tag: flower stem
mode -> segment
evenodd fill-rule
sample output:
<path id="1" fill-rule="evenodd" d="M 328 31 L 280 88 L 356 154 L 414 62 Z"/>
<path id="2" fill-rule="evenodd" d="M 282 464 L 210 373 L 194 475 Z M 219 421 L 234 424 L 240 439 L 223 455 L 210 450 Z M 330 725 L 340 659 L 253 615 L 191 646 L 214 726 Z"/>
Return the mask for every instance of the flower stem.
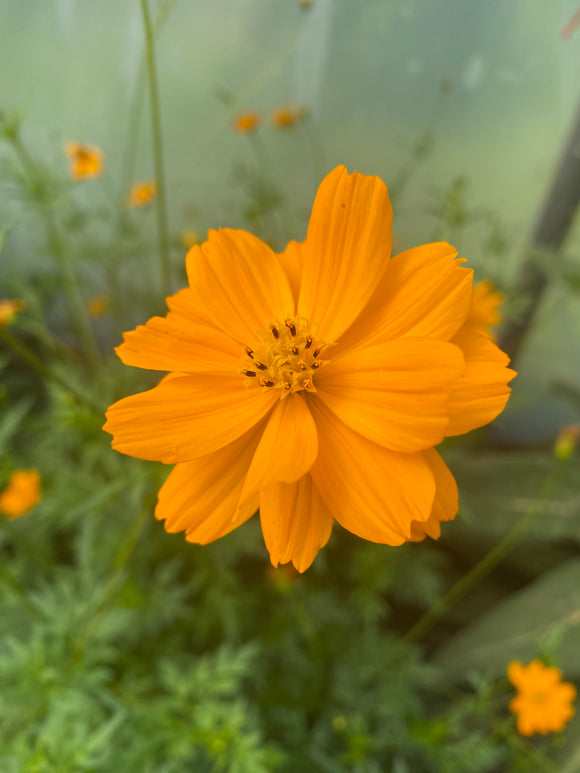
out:
<path id="1" fill-rule="evenodd" d="M 145 33 L 146 55 L 150 97 L 151 119 L 155 173 L 157 186 L 156 206 L 158 229 L 158 239 L 161 269 L 161 280 L 163 289 L 166 295 L 171 295 L 171 271 L 169 251 L 169 233 L 167 209 L 165 177 L 164 168 L 160 105 L 155 55 L 154 34 L 147 0 L 141 0 L 141 6 Z"/>
<path id="2" fill-rule="evenodd" d="M 93 401 L 93 399 L 85 394 L 73 384 L 69 383 L 57 373 L 45 366 L 43 362 L 27 347 L 7 330 L 0 326 L 0 339 L 7 343 L 10 348 L 19 355 L 35 370 L 43 377 L 48 380 L 53 382 L 77 398 L 100 415 L 103 411 L 102 406 Z"/>
<path id="3" fill-rule="evenodd" d="M 11 134 L 10 139 L 13 148 L 31 184 L 36 190 L 41 206 L 41 211 L 49 244 L 56 258 L 60 271 L 70 316 L 77 329 L 79 337 L 86 352 L 97 363 L 101 357 L 94 334 L 66 246 L 63 241 L 56 218 L 46 195 L 43 180 L 19 133 L 17 131 Z"/>
<path id="4" fill-rule="evenodd" d="M 559 477 L 559 473 L 562 467 L 562 463 L 556 460 L 541 489 L 536 499 L 530 508 L 494 548 L 485 555 L 474 567 L 447 591 L 412 627 L 404 637 L 407 642 L 416 642 L 423 638 L 434 626 L 453 604 L 457 603 L 466 595 L 482 580 L 490 574 L 495 568 L 514 548 L 518 544 L 542 509 L 545 500 L 553 489 Z"/>

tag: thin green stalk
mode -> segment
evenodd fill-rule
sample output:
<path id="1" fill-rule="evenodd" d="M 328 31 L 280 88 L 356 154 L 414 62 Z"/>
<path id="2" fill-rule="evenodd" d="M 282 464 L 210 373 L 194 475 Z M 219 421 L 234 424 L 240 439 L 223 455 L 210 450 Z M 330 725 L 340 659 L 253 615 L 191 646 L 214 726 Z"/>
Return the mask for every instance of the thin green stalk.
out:
<path id="1" fill-rule="evenodd" d="M 7 330 L 4 328 L 0 327 L 0 339 L 9 345 L 11 349 L 19 355 L 35 370 L 43 377 L 48 380 L 53 382 L 77 398 L 99 414 L 103 413 L 103 407 L 95 402 L 74 385 L 69 383 L 57 373 L 45 366 L 43 362 L 27 347 Z"/>
<path id="2" fill-rule="evenodd" d="M 419 641 L 425 634 L 429 632 L 451 606 L 459 601 L 466 595 L 481 581 L 490 574 L 501 561 L 510 553 L 523 537 L 537 516 L 541 512 L 546 498 L 552 491 L 558 479 L 562 464 L 557 459 L 555 464 L 545 481 L 537 498 L 531 507 L 494 548 L 440 598 L 429 611 L 424 614 L 412 627 L 404 637 L 406 641 L 413 642 Z"/>
<path id="3" fill-rule="evenodd" d="M 60 233 L 58 223 L 50 204 L 43 193 L 41 210 L 49 244 L 53 251 L 59 266 L 65 295 L 71 320 L 76 327 L 83 346 L 88 354 L 97 362 L 100 358 L 100 354 L 94 333 L 90 323 L 87 311 L 69 255 Z M 32 159 L 18 132 L 14 132 L 10 137 L 13 148 L 33 186 L 42 185 L 42 180 Z"/>
<path id="4" fill-rule="evenodd" d="M 141 0 L 141 5 L 145 34 L 146 53 L 150 98 L 153 147 L 155 172 L 157 187 L 156 207 L 158 228 L 158 237 L 161 271 L 161 280 L 163 289 L 166 295 L 171 294 L 171 271 L 169 251 L 169 231 L 167 209 L 165 176 L 163 158 L 163 152 L 160 105 L 155 55 L 154 34 L 147 0 Z"/>

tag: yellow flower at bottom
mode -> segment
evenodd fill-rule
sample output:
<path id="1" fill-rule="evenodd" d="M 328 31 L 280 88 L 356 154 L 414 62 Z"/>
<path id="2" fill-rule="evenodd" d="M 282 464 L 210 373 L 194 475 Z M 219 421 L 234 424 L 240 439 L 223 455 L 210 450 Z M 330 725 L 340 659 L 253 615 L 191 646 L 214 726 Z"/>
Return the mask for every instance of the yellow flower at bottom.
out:
<path id="1" fill-rule="evenodd" d="M 70 164 L 70 177 L 74 180 L 86 179 L 99 176 L 103 173 L 104 165 L 104 154 L 98 147 L 80 142 L 68 142 L 65 146 L 65 151 L 69 158 Z"/>
<path id="2" fill-rule="evenodd" d="M 516 661 L 509 663 L 507 670 L 508 679 L 519 693 L 509 704 L 510 711 L 517 715 L 517 727 L 520 735 L 531 736 L 537 733 L 544 734 L 562 731 L 569 720 L 574 716 L 575 710 L 572 704 L 576 696 L 576 689 L 572 684 L 562 681 L 562 673 L 559 668 L 545 666 L 540 660 L 533 660 L 527 667 Z"/>
<path id="3" fill-rule="evenodd" d="M 26 302 L 21 299 L 0 299 L 0 327 L 5 327 L 11 324 L 17 315 L 26 308 Z"/>
<path id="4" fill-rule="evenodd" d="M 147 205 L 157 194 L 157 183 L 153 181 L 149 181 L 143 182 L 134 183 L 125 204 L 127 208 L 138 208 Z"/>
<path id="5" fill-rule="evenodd" d="M 500 293 L 494 290 L 493 284 L 488 280 L 483 280 L 474 286 L 473 290 L 472 305 L 466 324 L 466 329 L 472 330 L 481 334 L 486 335 L 495 340 L 495 337 L 491 329 L 500 324 L 503 320 L 500 308 L 504 301 L 504 296 Z"/>
<path id="6" fill-rule="evenodd" d="M 329 539 L 334 521 L 365 540 L 392 545 L 439 534 L 441 521 L 453 519 L 457 511 L 457 484 L 435 447 L 445 436 L 461 434 L 490 422 L 505 407 L 513 372 L 507 368 L 508 358 L 487 338 L 464 328 L 472 303 L 472 271 L 462 266 L 455 249 L 446 243 L 427 244 L 390 257 L 392 211 L 386 187 L 380 179 L 337 168 L 321 181 L 304 243 L 291 242 L 280 255 L 248 232 L 225 229 L 210 231 L 207 242 L 190 248 L 185 262 L 190 285 L 168 299 L 169 313 L 125 334 L 117 353 L 125 364 L 170 372 L 155 388 L 120 400 L 109 408 L 104 429 L 113 435 L 112 448 L 129 455 L 176 465 L 159 493 L 156 515 L 170 532 L 185 531 L 188 541 L 204 544 L 227 534 L 259 510 L 263 535 L 274 566 L 290 562 L 302 573 Z"/>
<path id="7" fill-rule="evenodd" d="M 0 493 L 0 513 L 9 518 L 16 518 L 24 514 L 33 508 L 40 500 L 42 495 L 41 492 L 40 477 L 39 472 L 33 468 L 32 469 L 16 470 L 11 473 L 8 484 Z"/>

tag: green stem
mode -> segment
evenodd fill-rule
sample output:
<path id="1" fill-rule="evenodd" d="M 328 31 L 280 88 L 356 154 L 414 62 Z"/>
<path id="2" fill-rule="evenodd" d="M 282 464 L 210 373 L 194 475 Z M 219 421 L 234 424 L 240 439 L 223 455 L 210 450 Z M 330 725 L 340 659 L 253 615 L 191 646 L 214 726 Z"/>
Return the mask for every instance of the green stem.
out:
<path id="1" fill-rule="evenodd" d="M 7 330 L 0 326 L 0 339 L 4 341 L 34 369 L 42 376 L 48 380 L 53 382 L 80 400 L 99 414 L 102 414 L 103 410 L 102 406 L 93 401 L 93 399 L 85 394 L 75 386 L 69 383 L 57 373 L 47 368 L 39 358 L 27 347 Z"/>
<path id="2" fill-rule="evenodd" d="M 100 360 L 100 355 L 95 336 L 88 317 L 87 311 L 68 252 L 61 236 L 56 218 L 43 188 L 43 181 L 37 170 L 36 165 L 25 146 L 19 133 L 15 132 L 10 138 L 13 148 L 32 184 L 36 189 L 42 205 L 41 210 L 49 244 L 53 251 L 60 269 L 61 277 L 71 319 L 75 325 L 83 346 L 96 363 Z"/>
<path id="3" fill-rule="evenodd" d="M 451 606 L 459 601 L 475 586 L 492 572 L 495 568 L 513 549 L 525 534 L 537 516 L 541 512 L 546 498 L 554 488 L 562 465 L 557 461 L 545 481 L 537 498 L 531 507 L 494 548 L 440 598 L 429 611 L 424 614 L 407 633 L 404 638 L 410 642 L 416 642 L 423 638 L 440 619 Z"/>
<path id="4" fill-rule="evenodd" d="M 158 239 L 161 269 L 161 277 L 162 285 L 165 295 L 171 295 L 171 270 L 169 252 L 169 232 L 167 210 L 165 177 L 163 159 L 163 153 L 160 106 L 154 43 L 154 34 L 147 0 L 141 0 L 141 6 L 145 33 L 146 53 L 150 98 L 153 147 L 155 172 L 157 187 L 156 205 L 158 229 Z"/>

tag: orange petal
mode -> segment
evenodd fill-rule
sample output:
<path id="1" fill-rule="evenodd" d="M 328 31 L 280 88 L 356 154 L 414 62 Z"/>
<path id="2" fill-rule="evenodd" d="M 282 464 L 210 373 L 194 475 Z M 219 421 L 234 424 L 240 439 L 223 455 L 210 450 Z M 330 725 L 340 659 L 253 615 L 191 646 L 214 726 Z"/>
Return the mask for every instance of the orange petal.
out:
<path id="1" fill-rule="evenodd" d="M 430 449 L 423 452 L 424 457 L 429 465 L 434 476 L 436 485 L 436 491 L 431 514 L 426 522 L 414 521 L 412 525 L 411 537 L 413 541 L 420 541 L 427 535 L 434 539 L 438 539 L 441 533 L 440 522 L 454 519 L 458 511 L 458 490 L 456 482 L 451 472 L 439 454 L 435 449 Z"/>
<path id="2" fill-rule="evenodd" d="M 408 250 L 393 257 L 378 288 L 364 313 L 347 335 L 342 343 L 346 348 L 364 342 L 365 345 L 405 336 L 436 338 L 448 341 L 459 330 L 470 310 L 472 291 L 472 270 L 461 267 L 461 261 L 456 259 L 457 251 L 449 244 L 443 242 L 424 245 Z"/>
<path id="3" fill-rule="evenodd" d="M 107 421 L 103 429 L 113 435 L 112 447 L 122 453 L 137 457 L 171 464 L 189 461 L 217 450 L 234 441 L 258 423 L 279 399 L 277 395 L 252 389 L 244 390 L 240 376 L 233 378 L 208 376 L 204 374 L 193 376 L 176 374 L 166 378 L 157 386 L 151 390 L 127 397 L 112 405 L 107 412 Z"/>
<path id="4" fill-rule="evenodd" d="M 285 272 L 291 287 L 297 305 L 299 295 L 304 261 L 305 249 L 305 245 L 294 241 L 290 241 L 283 252 L 278 254 L 277 256 Z"/>
<path id="5" fill-rule="evenodd" d="M 369 541 L 398 545 L 411 538 L 411 524 L 413 520 L 426 521 L 431 511 L 435 494 L 435 479 L 422 453 L 404 454 L 388 450 L 364 438 L 351 430 L 318 400 L 311 400 L 311 407 L 319 432 L 319 454 L 311 473 L 313 480 L 330 512 L 344 528 Z"/>
<path id="6" fill-rule="evenodd" d="M 221 330 L 242 345 L 250 345 L 254 341 L 256 332 L 266 329 L 269 321 L 294 316 L 295 303 L 287 277 L 274 252 L 263 242 L 249 233 L 228 229 L 209 232 L 207 243 L 193 246 L 186 257 L 186 267 L 194 304 L 201 314 Z"/>
<path id="7" fill-rule="evenodd" d="M 242 508 L 238 508 L 244 480 L 260 436 L 260 427 L 257 427 L 223 448 L 193 461 L 176 465 L 160 490 L 155 515 L 159 520 L 165 520 L 165 527 L 168 532 L 186 531 L 188 541 L 206 544 L 228 533 L 249 518 L 257 510 L 257 497 L 249 498 Z"/>
<path id="8" fill-rule="evenodd" d="M 318 452 L 317 428 L 305 400 L 299 394 L 293 394 L 279 401 L 271 413 L 249 469 L 244 487 L 243 498 L 252 494 L 277 482 L 293 483 L 307 473 L 314 463 Z"/>
<path id="9" fill-rule="evenodd" d="M 432 339 L 403 338 L 362 349 L 354 349 L 319 370 L 316 383 L 319 397 L 345 424 L 368 439 L 392 450 L 404 452 L 412 452 L 432 447 L 442 440 L 449 422 L 448 397 L 451 384 L 457 380 L 464 370 L 464 360 L 460 349 L 452 344 Z"/>
<path id="10" fill-rule="evenodd" d="M 318 335 L 330 343 L 336 341 L 358 316 L 376 288 L 387 266 L 391 242 L 392 210 L 386 187 L 379 178 L 363 175 L 356 172 L 349 176 L 344 166 L 339 166 L 322 180 L 313 207 L 305 243 L 306 249 L 298 312 L 318 328 Z"/>
<path id="11" fill-rule="evenodd" d="M 451 390 L 449 408 L 451 418 L 447 431 L 448 436 L 462 434 L 491 422 L 505 407 L 511 390 L 506 384 L 516 375 L 515 371 L 506 367 L 510 359 L 487 337 L 472 332 L 462 331 L 451 341 L 462 348 L 465 357 L 466 367 L 464 374 L 454 385 Z"/>
<path id="12" fill-rule="evenodd" d="M 125 364 L 148 369 L 186 372 L 205 372 L 220 373 L 232 375 L 239 371 L 243 350 L 240 345 L 212 324 L 204 320 L 196 313 L 192 293 L 188 287 L 167 300 L 172 309 L 165 318 L 153 317 L 144 325 L 140 325 L 134 330 L 123 334 L 124 342 L 114 350 Z"/>
<path id="13" fill-rule="evenodd" d="M 262 530 L 271 561 L 274 566 L 292 561 L 294 566 L 299 572 L 303 572 L 311 565 L 319 550 L 329 541 L 334 519 L 323 502 L 309 475 L 306 475 L 296 482 L 291 484 L 280 483 L 264 489 L 260 494 L 260 517 Z"/>

